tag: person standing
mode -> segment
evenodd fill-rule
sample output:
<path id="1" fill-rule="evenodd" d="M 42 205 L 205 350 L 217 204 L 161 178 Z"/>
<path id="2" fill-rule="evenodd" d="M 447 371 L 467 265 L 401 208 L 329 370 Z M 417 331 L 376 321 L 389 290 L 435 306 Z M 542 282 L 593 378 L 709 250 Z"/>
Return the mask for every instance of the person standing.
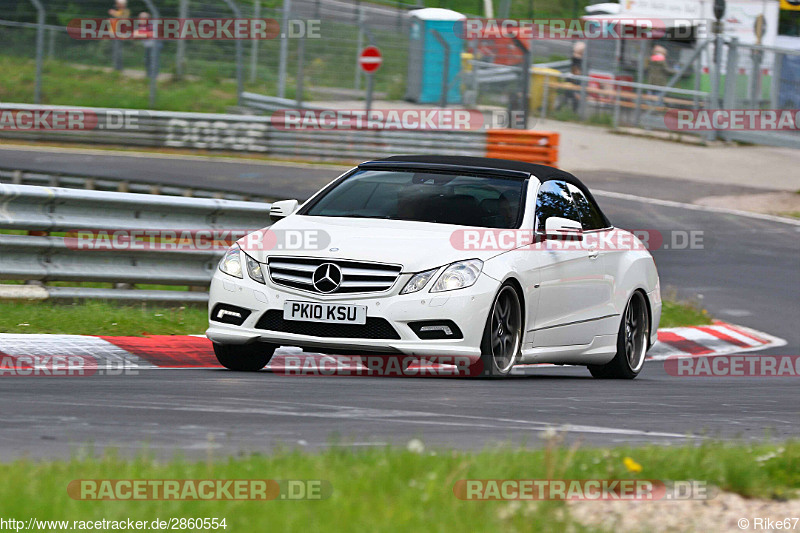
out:
<path id="1" fill-rule="evenodd" d="M 158 70 L 156 47 L 160 45 L 154 37 L 153 23 L 150 20 L 150 14 L 147 12 L 141 12 L 138 16 L 138 22 L 137 29 L 134 36 L 137 40 L 142 40 L 145 52 L 144 56 L 145 66 L 145 71 L 148 78 L 158 75 Z"/>
<path id="2" fill-rule="evenodd" d="M 570 71 L 570 76 L 580 76 L 582 73 L 583 57 L 586 46 L 584 42 L 578 41 L 573 44 L 571 60 Z M 571 83 L 576 84 L 575 89 L 571 88 L 563 90 L 564 97 L 556 107 L 557 111 L 565 104 L 569 102 L 574 113 L 578 111 L 578 99 L 576 93 L 578 89 L 577 85 L 580 85 L 580 81 L 573 78 L 568 78 Z"/>
<path id="3" fill-rule="evenodd" d="M 114 32 L 116 32 L 117 23 L 119 19 L 123 19 L 130 18 L 130 11 L 127 6 L 127 0 L 115 0 L 115 7 L 108 11 L 109 15 L 114 18 L 111 25 Z M 117 39 L 116 35 L 112 42 L 112 63 L 115 70 L 121 71 L 123 68 L 122 45 L 121 40 Z"/>
<path id="4" fill-rule="evenodd" d="M 647 71 L 648 75 L 648 83 L 651 85 L 666 86 L 669 80 L 675 71 L 668 66 L 667 61 L 667 49 L 660 45 L 653 46 L 652 54 L 650 57 Z"/>

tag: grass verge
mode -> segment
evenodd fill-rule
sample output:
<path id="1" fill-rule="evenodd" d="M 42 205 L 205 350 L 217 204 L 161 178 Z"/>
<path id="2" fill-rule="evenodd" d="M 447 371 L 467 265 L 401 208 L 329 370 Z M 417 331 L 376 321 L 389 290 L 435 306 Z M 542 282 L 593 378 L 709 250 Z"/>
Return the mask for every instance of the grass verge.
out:
<path id="1" fill-rule="evenodd" d="M 661 319 L 659 327 L 664 328 L 672 327 L 691 326 L 707 325 L 712 323 L 712 319 L 707 310 L 703 309 L 693 302 L 682 302 L 671 300 L 663 300 L 662 313 Z"/>
<path id="2" fill-rule="evenodd" d="M 139 336 L 150 335 L 177 335 L 202 334 L 208 326 L 207 315 L 205 306 L 185 306 L 119 305 L 107 302 L 91 301 L 69 304 L 57 304 L 45 301 L 39 302 L 8 302 L 0 302 L 0 332 L 11 333 L 30 333 Z"/>
<path id="3" fill-rule="evenodd" d="M 748 497 L 783 499 L 795 497 L 800 486 L 800 440 L 776 444 L 705 443 L 699 446 L 594 448 L 565 447 L 559 435 L 547 440 L 543 449 L 499 448 L 477 452 L 425 449 L 419 441 L 407 449 L 383 448 L 363 450 L 334 446 L 316 455 L 283 449 L 269 455 L 195 461 L 177 458 L 163 463 L 147 457 L 124 459 L 112 454 L 96 459 L 74 459 L 67 461 L 40 461 L 20 460 L 0 465 L 0 506 L 5 518 L 55 520 L 167 520 L 171 518 L 225 518 L 227 531 L 255 531 L 267 525 L 274 531 L 538 531 L 586 530 L 571 521 L 564 502 L 461 501 L 455 498 L 452 485 L 461 479 L 600 479 L 695 480 Z M 83 501 L 70 499 L 66 489 L 70 481 L 81 479 L 261 479 L 326 480 L 333 489 L 328 499 L 313 501 Z"/>
<path id="4" fill-rule="evenodd" d="M 132 305 L 122 305 L 106 302 L 90 301 L 71 304 L 58 304 L 47 301 L 28 302 L 12 301 L 0 301 L 0 333 L 31 333 L 140 336 L 149 335 L 170 335 L 202 334 L 207 327 L 207 315 L 205 306 L 158 306 L 150 304 Z M 689 304 L 665 301 L 660 327 L 671 327 L 709 324 L 711 320 L 707 312 Z"/>

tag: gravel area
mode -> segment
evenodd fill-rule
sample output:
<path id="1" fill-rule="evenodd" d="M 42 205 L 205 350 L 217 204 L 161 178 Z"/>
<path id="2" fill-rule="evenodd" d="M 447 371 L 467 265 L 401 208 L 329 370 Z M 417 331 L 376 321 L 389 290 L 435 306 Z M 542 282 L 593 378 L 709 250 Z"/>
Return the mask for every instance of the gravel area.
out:
<path id="1" fill-rule="evenodd" d="M 645 532 L 649 533 L 674 532 L 783 531 L 800 531 L 800 499 L 781 501 L 746 499 L 734 493 L 719 492 L 711 499 L 700 501 L 659 501 L 655 502 L 627 501 L 569 502 L 570 515 L 577 521 L 586 526 L 617 532 Z M 787 527 L 773 525 L 771 529 L 766 521 L 782 521 L 788 518 Z"/>

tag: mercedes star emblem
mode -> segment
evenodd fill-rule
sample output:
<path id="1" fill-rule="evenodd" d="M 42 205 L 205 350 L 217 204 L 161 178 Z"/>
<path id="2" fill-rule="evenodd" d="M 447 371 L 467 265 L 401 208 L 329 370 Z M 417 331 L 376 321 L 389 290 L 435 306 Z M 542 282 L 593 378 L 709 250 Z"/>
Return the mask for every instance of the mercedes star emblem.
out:
<path id="1" fill-rule="evenodd" d="M 336 290 L 340 285 L 342 281 L 342 273 L 340 268 L 338 265 L 331 263 L 325 263 L 318 266 L 314 272 L 312 280 L 314 288 L 319 292 L 324 293 L 330 293 Z"/>

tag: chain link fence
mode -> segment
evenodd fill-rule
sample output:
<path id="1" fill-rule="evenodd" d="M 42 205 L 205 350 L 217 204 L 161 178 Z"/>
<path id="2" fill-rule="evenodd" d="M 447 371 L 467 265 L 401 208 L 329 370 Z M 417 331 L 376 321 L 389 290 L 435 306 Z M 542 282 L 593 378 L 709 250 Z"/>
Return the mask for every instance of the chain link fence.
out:
<path id="1" fill-rule="evenodd" d="M 594 40 L 585 42 L 585 50 L 576 56 L 575 41 L 538 39 L 526 44 L 530 57 L 513 40 L 464 41 L 459 75 L 447 82 L 459 86 L 462 104 L 507 108 L 509 120 L 498 127 L 516 126 L 511 115 L 527 108 L 529 115 L 618 127 L 669 129 L 665 118 L 671 111 L 729 109 L 798 109 L 800 105 L 800 52 L 770 47 L 739 44 L 735 39 L 671 38 L 656 40 Z M 202 98 L 214 98 L 219 86 L 240 80 L 234 91 L 274 96 L 298 102 L 358 101 L 364 99 L 366 82 L 356 60 L 360 49 L 369 44 L 378 45 L 385 60 L 375 76 L 375 100 L 399 101 L 407 94 L 411 22 L 407 12 L 421 5 L 386 0 L 382 6 L 353 0 L 163 0 L 156 2 L 160 17 L 211 18 L 251 17 L 276 19 L 293 38 L 252 41 L 214 40 L 160 41 L 158 67 L 160 88 L 178 80 L 196 82 Z M 0 15 L 0 68 L 13 73 L 16 59 L 34 60 L 39 49 L 45 64 L 40 81 L 44 104 L 52 90 L 68 91 L 72 83 L 63 67 L 108 72 L 108 84 L 120 83 L 114 72 L 114 45 L 120 46 L 123 74 L 130 78 L 146 78 L 145 45 L 141 42 L 84 41 L 71 38 L 65 29 L 70 20 L 81 17 L 108 17 L 113 0 L 32 0 L 18 1 L 0 0 L 5 6 Z M 798 146 L 796 133 L 752 132 L 704 132 L 705 137 Z M 133 17 L 148 9 L 149 0 L 131 0 L 127 3 Z M 37 1 L 44 7 L 46 25 L 37 26 Z M 532 62 L 532 72 L 523 76 L 525 60 Z M 715 51 L 718 45 L 721 68 L 716 68 Z M 299 21 L 320 21 L 312 27 Z"/>
<path id="2" fill-rule="evenodd" d="M 382 51 L 384 62 L 375 79 L 376 90 L 380 96 L 399 99 L 403 97 L 408 55 L 408 11 L 421 6 L 396 1 L 390 6 L 366 5 L 358 1 L 320 0 L 295 0 L 287 2 L 288 12 L 284 13 L 281 5 L 269 7 L 267 1 L 177 0 L 170 2 L 155 2 L 160 17 L 201 18 L 271 18 L 281 23 L 287 18 L 284 63 L 281 68 L 282 38 L 247 41 L 221 40 L 164 40 L 157 44 L 159 51 L 158 70 L 160 82 L 180 79 L 213 81 L 236 78 L 240 69 L 247 89 L 254 92 L 295 98 L 297 86 L 303 86 L 309 99 L 363 99 L 365 83 L 356 61 L 359 50 L 368 44 L 377 44 Z M 67 33 L 67 23 L 76 18 L 107 18 L 114 2 L 91 0 L 78 3 L 67 0 L 42 0 L 46 15 L 43 44 L 45 103 L 49 84 L 65 83 L 59 65 L 88 69 L 122 70 L 127 78 L 143 78 L 147 76 L 145 45 L 143 41 L 76 40 Z M 35 59 L 37 50 L 37 11 L 29 1 L 8 2 L 10 9 L 0 11 L 0 60 L 11 66 L 11 59 Z M 131 18 L 152 11 L 144 1 L 132 0 L 127 3 Z M 114 47 L 120 48 L 121 62 L 114 64 Z M 243 47 L 241 57 L 237 63 L 236 45 Z M 286 74 L 281 84 L 281 72 Z"/>

